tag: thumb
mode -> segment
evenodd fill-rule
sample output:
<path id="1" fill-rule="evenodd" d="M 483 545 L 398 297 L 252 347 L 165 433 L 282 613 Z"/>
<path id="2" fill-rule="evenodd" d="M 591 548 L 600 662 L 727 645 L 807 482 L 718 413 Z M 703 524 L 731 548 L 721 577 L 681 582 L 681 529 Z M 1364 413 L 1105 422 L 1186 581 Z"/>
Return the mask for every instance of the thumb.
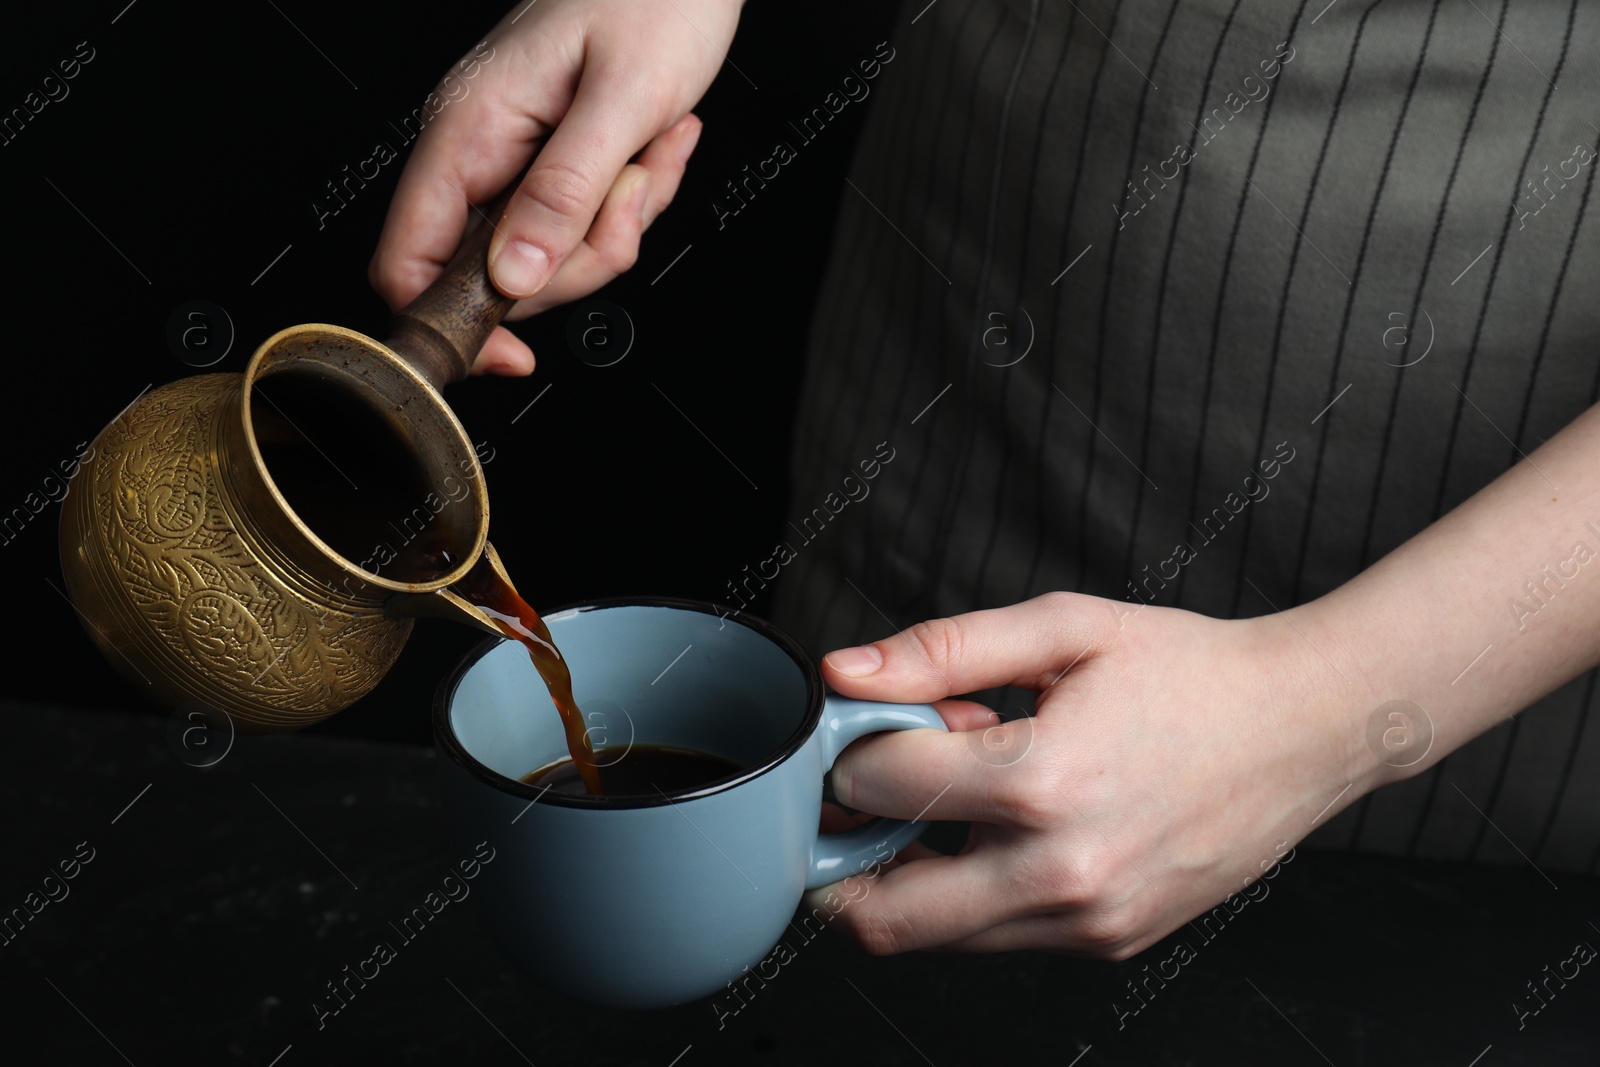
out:
<path id="1" fill-rule="evenodd" d="M 632 155 L 660 132 L 646 115 L 651 109 L 628 105 L 626 96 L 604 78 L 593 74 L 581 81 L 571 106 L 556 128 L 512 197 L 492 240 L 488 257 L 491 280 L 503 294 L 520 300 L 534 295 L 546 286 L 590 229 L 610 188 Z"/>
<path id="2" fill-rule="evenodd" d="M 1096 598 L 1058 591 L 1016 605 L 926 621 L 872 644 L 834 651 L 822 658 L 825 678 L 834 689 L 849 697 L 907 702 L 929 702 L 1009 684 L 1037 691 L 1049 687 L 1069 666 L 1091 658 L 1106 639 L 1105 611 L 1095 611 Z"/>

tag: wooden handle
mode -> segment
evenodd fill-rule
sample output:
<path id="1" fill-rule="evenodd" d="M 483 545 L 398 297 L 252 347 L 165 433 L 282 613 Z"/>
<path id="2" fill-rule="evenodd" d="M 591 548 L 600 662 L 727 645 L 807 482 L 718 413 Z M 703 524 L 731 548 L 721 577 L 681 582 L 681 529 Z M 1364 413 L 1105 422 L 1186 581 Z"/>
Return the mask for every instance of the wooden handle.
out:
<path id="1" fill-rule="evenodd" d="M 387 346 L 408 361 L 436 390 L 465 378 L 484 343 L 516 301 L 502 295 L 489 281 L 487 255 L 495 230 L 516 185 L 512 186 L 483 211 L 484 221 L 468 235 L 442 274 L 422 293 L 392 318 Z"/>

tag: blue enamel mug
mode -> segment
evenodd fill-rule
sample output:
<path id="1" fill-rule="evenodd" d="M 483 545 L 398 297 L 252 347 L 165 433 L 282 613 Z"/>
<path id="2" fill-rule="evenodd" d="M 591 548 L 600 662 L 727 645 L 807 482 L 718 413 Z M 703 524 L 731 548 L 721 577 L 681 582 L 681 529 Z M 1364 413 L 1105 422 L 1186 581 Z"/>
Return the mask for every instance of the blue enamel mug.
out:
<path id="1" fill-rule="evenodd" d="M 708 996 L 757 965 L 779 941 L 804 891 L 865 871 L 917 838 L 923 824 L 879 819 L 840 834 L 818 834 L 824 775 L 849 742 L 876 731 L 946 727 L 933 707 L 857 701 L 826 694 L 819 673 L 796 642 L 769 623 L 707 603 L 672 599 L 610 599 L 557 611 L 544 618 L 573 675 L 574 691 L 604 765 L 626 758 L 632 745 L 673 746 L 724 757 L 738 772 L 677 793 L 597 797 L 562 793 L 519 780 L 567 755 L 559 716 L 521 643 L 492 638 L 475 648 L 440 686 L 434 716 L 452 835 L 463 856 L 485 841 L 495 852 L 475 882 L 471 898 L 492 940 L 536 982 L 581 1001 L 622 1009 L 664 1007 Z"/>

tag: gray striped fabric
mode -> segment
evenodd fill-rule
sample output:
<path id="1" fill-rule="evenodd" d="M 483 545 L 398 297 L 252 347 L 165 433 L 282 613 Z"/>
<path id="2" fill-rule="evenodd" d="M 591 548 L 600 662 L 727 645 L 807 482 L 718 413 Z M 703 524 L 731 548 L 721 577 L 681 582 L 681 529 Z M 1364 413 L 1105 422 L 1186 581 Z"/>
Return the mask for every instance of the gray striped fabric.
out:
<path id="1" fill-rule="evenodd" d="M 1161 603 L 1216 616 L 1255 615 L 1314 598 L 1344 582 L 1488 482 L 1597 400 L 1600 252 L 1589 210 L 1600 115 L 1600 5 L 1569 0 L 1315 0 L 1303 6 L 1268 0 L 940 0 L 902 12 L 847 186 L 812 337 L 796 435 L 794 517 L 798 525 L 886 442 L 893 451 L 863 500 L 796 529 L 774 619 L 817 651 L 873 639 L 923 618 L 1012 603 L 1057 588 L 1125 598 L 1136 580 Z M 1431 772 L 1371 796 L 1319 830 L 1315 842 L 1421 856 L 1524 862 L 1464 796 L 1542 866 L 1592 870 L 1600 856 L 1600 731 L 1586 728 L 1596 684 L 1591 673 L 1454 754 Z M 1024 694 L 998 694 L 1007 718 L 1028 706 Z M 1168 561 L 1183 540 L 1194 558 Z M 1279 460 L 1271 481 L 1257 464 Z"/>

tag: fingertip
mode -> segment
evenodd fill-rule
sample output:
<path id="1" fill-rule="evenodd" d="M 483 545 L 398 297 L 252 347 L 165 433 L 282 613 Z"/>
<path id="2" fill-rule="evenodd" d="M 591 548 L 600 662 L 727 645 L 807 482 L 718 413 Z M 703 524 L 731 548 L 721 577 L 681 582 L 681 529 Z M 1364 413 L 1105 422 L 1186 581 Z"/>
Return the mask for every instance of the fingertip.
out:
<path id="1" fill-rule="evenodd" d="M 824 908 L 824 902 L 836 883 L 831 884 L 807 890 L 803 894 L 799 906 L 799 911 L 811 911 L 815 909 Z"/>
<path id="2" fill-rule="evenodd" d="M 474 362 L 471 374 L 513 377 L 526 377 L 534 371 L 536 364 L 535 356 L 530 348 L 513 333 L 502 326 L 495 329 Z"/>
<path id="3" fill-rule="evenodd" d="M 679 124 L 680 128 L 677 132 L 678 142 L 678 161 L 681 166 L 686 165 L 695 150 L 703 128 L 703 122 L 691 112 Z"/>
<path id="4" fill-rule="evenodd" d="M 502 294 L 510 298 L 520 300 L 532 297 L 548 283 L 552 274 L 550 255 L 542 248 L 531 242 L 497 236 L 491 247 L 488 260 L 491 281 Z"/>
<path id="5" fill-rule="evenodd" d="M 652 174 L 646 166 L 631 162 L 619 172 L 586 239 L 592 245 L 605 242 L 598 232 L 611 229 L 618 210 L 629 222 L 628 230 L 642 230 L 647 196 L 650 190 Z"/>
<path id="6" fill-rule="evenodd" d="M 904 846 L 887 861 L 881 865 L 880 875 L 887 873 L 907 864 L 929 859 L 946 858 L 944 854 L 918 841 L 914 841 Z"/>
<path id="7" fill-rule="evenodd" d="M 381 246 L 374 251 L 367 266 L 367 277 L 370 287 L 388 304 L 388 295 L 384 290 L 379 266 L 381 253 Z"/>
<path id="8" fill-rule="evenodd" d="M 483 369 L 483 374 L 491 376 L 516 377 L 526 377 L 532 374 L 532 369 L 519 366 L 513 363 L 501 362 L 495 362 L 486 365 Z"/>
<path id="9" fill-rule="evenodd" d="M 370 286 L 385 302 L 393 312 L 402 306 L 399 302 L 401 298 L 389 257 L 385 253 L 385 249 L 381 243 L 369 262 L 367 274 Z"/>
<path id="10" fill-rule="evenodd" d="M 628 209 L 630 216 L 637 218 L 643 225 L 646 200 L 651 183 L 651 175 L 647 168 L 631 164 L 628 169 L 637 171 L 631 180 L 631 188 L 628 194 Z"/>
<path id="11" fill-rule="evenodd" d="M 368 277 L 373 289 L 394 312 L 402 309 L 428 288 L 443 272 L 443 266 L 427 259 L 405 258 L 380 247 L 369 266 Z"/>
<path id="12" fill-rule="evenodd" d="M 858 679 L 868 677 L 876 673 L 883 667 L 884 659 L 882 651 L 875 645 L 863 645 L 833 651 L 824 656 L 823 661 L 824 667 L 835 674 L 847 679 Z"/>
<path id="13" fill-rule="evenodd" d="M 819 828 L 822 833 L 842 832 L 863 824 L 874 817 L 868 813 L 860 812 L 852 814 L 836 804 L 824 802 L 819 819 Z"/>
<path id="14" fill-rule="evenodd" d="M 998 713 L 984 705 L 972 701 L 962 700 L 943 700 L 935 703 L 935 707 L 951 733 L 960 733 L 987 729 L 1001 725 L 1003 720 Z"/>

